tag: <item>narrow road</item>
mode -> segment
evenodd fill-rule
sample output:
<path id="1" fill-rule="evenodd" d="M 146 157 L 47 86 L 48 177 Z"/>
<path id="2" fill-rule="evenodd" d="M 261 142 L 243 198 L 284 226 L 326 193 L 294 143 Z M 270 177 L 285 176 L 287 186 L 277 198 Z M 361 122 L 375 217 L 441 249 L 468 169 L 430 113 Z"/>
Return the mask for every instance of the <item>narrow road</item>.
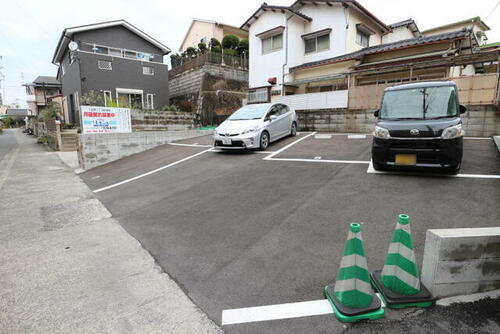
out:
<path id="1" fill-rule="evenodd" d="M 14 148 L 18 145 L 15 135 L 15 131 L 20 131 L 17 129 L 4 129 L 0 134 L 0 161 L 2 161 L 7 154 Z"/>

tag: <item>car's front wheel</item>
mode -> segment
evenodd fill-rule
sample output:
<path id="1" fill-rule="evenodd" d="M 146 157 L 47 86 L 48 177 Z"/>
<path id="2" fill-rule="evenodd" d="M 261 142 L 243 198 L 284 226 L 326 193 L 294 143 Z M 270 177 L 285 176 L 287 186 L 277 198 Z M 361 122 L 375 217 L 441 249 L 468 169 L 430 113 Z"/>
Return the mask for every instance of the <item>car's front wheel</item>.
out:
<path id="1" fill-rule="evenodd" d="M 293 121 L 291 128 L 290 136 L 292 137 L 296 136 L 297 132 L 297 124 L 294 122 Z"/>
<path id="2" fill-rule="evenodd" d="M 268 148 L 269 144 L 269 136 L 268 132 L 265 131 L 261 133 L 260 140 L 260 150 L 264 151 L 265 150 Z"/>

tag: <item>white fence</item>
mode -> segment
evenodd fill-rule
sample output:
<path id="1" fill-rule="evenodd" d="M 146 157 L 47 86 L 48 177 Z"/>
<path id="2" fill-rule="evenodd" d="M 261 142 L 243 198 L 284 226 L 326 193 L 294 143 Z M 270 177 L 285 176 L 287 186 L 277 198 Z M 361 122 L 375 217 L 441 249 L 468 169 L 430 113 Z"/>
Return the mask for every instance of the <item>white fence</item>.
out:
<path id="1" fill-rule="evenodd" d="M 338 91 L 315 93 L 291 95 L 285 96 L 272 96 L 272 102 L 278 102 L 285 103 L 297 110 L 307 110 L 324 109 L 347 108 L 348 104 L 348 90 L 340 90 Z"/>

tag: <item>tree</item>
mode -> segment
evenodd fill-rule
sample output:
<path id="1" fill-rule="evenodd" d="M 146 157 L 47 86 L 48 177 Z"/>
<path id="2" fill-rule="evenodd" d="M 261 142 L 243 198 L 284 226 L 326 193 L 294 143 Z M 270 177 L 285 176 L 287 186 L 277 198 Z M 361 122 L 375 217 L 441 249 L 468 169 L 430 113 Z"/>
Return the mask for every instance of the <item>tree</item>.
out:
<path id="1" fill-rule="evenodd" d="M 181 65 L 182 63 L 182 56 L 180 54 L 176 53 L 177 54 L 173 54 L 170 56 L 171 66 L 173 68 L 174 68 Z"/>
<path id="2" fill-rule="evenodd" d="M 220 47 L 221 45 L 220 41 L 219 40 L 215 38 L 211 38 L 209 45 L 210 49 L 213 49 L 215 47 Z"/>
<path id="3" fill-rule="evenodd" d="M 237 50 L 239 55 L 248 55 L 249 49 L 249 43 L 248 39 L 241 39 L 238 46 Z"/>
<path id="4" fill-rule="evenodd" d="M 223 49 L 237 49 L 238 46 L 240 42 L 238 37 L 234 35 L 225 35 L 222 41 L 222 45 Z"/>
<path id="5" fill-rule="evenodd" d="M 200 54 L 205 54 L 207 50 L 207 44 L 202 42 L 198 44 L 198 50 Z"/>
<path id="6" fill-rule="evenodd" d="M 43 113 L 43 119 L 56 119 L 60 117 L 61 109 L 59 104 L 51 101 L 52 102 L 47 103 Z"/>
<path id="7" fill-rule="evenodd" d="M 189 59 L 192 59 L 197 57 L 198 53 L 197 49 L 193 47 L 188 47 L 186 50 L 186 54 Z"/>

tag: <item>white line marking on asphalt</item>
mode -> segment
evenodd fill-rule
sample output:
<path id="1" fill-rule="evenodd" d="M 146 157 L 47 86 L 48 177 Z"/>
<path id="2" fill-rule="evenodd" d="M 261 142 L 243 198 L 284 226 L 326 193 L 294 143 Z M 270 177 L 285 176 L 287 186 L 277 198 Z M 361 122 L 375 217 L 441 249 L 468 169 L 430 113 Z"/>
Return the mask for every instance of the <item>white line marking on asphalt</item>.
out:
<path id="1" fill-rule="evenodd" d="M 316 132 L 313 132 L 309 134 L 301 138 L 300 138 L 293 142 L 276 151 L 270 155 L 264 158 L 263 160 L 269 160 L 273 158 L 276 155 L 282 152 L 296 144 L 305 139 L 316 134 Z"/>
<path id="2" fill-rule="evenodd" d="M 92 192 L 97 193 L 114 188 L 119 186 L 136 180 L 153 174 L 186 161 L 196 157 L 212 150 L 214 149 L 212 148 L 205 150 L 169 164 L 164 166 L 142 174 L 108 186 L 98 189 L 97 189 Z"/>
<path id="3" fill-rule="evenodd" d="M 222 311 L 222 325 L 227 325 L 263 321 L 294 318 L 318 315 L 332 314 L 333 310 L 328 300 L 326 299 L 320 300 L 292 303 L 254 307 L 225 310 Z"/>
<path id="4" fill-rule="evenodd" d="M 314 138 L 317 139 L 332 139 L 332 135 L 330 134 L 316 134 Z"/>
<path id="5" fill-rule="evenodd" d="M 464 139 L 469 140 L 493 140 L 493 138 L 491 137 L 464 137 Z"/>
<path id="6" fill-rule="evenodd" d="M 320 159 L 322 160 L 316 159 L 312 159 L 292 158 L 276 158 L 268 159 L 264 158 L 263 160 L 282 161 L 304 162 L 308 162 L 327 163 L 348 164 L 369 164 L 370 162 L 371 161 L 366 161 L 346 160 L 326 160 Z"/>
<path id="7" fill-rule="evenodd" d="M 213 147 L 213 145 L 201 145 L 196 143 L 194 144 L 175 143 L 168 143 L 169 145 L 176 146 L 193 147 Z"/>
<path id="8" fill-rule="evenodd" d="M 463 178 L 474 178 L 495 179 L 500 179 L 500 175 L 477 174 L 461 174 L 451 175 L 432 173 L 415 173 L 411 172 L 411 173 L 387 171 L 378 171 L 373 168 L 372 160 L 370 161 L 368 166 L 367 173 L 372 174 L 377 174 L 396 175 L 396 174 L 400 175 L 423 176 L 435 176 L 440 177 Z"/>
<path id="9" fill-rule="evenodd" d="M 276 152 L 274 151 L 246 151 L 242 149 L 243 150 L 230 150 L 232 149 L 226 150 L 217 148 L 213 148 L 212 152 L 229 152 L 233 151 L 234 152 L 242 152 L 256 154 L 272 154 Z"/>
<path id="10" fill-rule="evenodd" d="M 364 134 L 350 134 L 349 136 L 348 134 L 348 139 L 366 139 L 366 135 Z"/>

